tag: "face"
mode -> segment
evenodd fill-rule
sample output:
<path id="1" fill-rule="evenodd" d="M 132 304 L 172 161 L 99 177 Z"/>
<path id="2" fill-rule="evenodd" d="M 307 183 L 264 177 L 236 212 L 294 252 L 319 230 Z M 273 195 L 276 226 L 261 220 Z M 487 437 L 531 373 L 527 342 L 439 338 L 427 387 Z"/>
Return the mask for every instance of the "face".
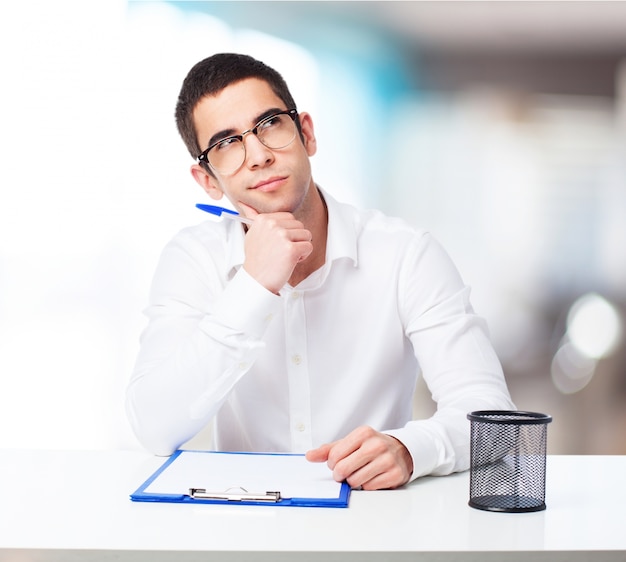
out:
<path id="1" fill-rule="evenodd" d="M 283 149 L 270 149 L 264 146 L 253 133 L 244 137 L 246 158 L 242 166 L 231 174 L 214 173 L 215 177 L 210 176 L 199 164 L 192 166 L 191 171 L 194 178 L 213 199 L 219 199 L 225 195 L 237 209 L 240 201 L 262 213 L 285 211 L 298 215 L 306 209 L 308 195 L 313 184 L 309 159 L 315 152 L 316 146 L 311 117 L 302 112 L 299 117 L 301 123 L 304 142 L 298 134 L 293 142 Z M 200 146 L 207 147 L 214 135 L 227 136 L 243 132 L 253 127 L 268 110 L 289 110 L 266 82 L 255 78 L 251 78 L 232 84 L 215 96 L 207 96 L 200 101 L 194 110 L 193 116 Z"/>

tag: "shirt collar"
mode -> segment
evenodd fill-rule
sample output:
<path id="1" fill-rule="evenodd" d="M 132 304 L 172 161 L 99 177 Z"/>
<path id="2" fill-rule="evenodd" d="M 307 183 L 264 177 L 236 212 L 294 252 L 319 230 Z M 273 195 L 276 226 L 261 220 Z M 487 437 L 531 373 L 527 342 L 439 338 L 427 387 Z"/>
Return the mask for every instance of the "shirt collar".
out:
<path id="1" fill-rule="evenodd" d="M 358 261 L 357 242 L 360 225 L 359 217 L 356 211 L 352 206 L 340 203 L 320 188 L 320 191 L 326 203 L 328 211 L 328 228 L 326 252 L 326 263 L 329 264 L 336 260 L 344 258 L 350 259 L 356 267 Z"/>

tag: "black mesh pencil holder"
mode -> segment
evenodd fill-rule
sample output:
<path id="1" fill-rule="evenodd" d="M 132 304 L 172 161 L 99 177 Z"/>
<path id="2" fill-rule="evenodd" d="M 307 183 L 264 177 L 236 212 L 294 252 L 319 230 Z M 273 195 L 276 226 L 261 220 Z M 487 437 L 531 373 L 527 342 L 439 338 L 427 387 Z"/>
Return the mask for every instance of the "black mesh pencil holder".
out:
<path id="1" fill-rule="evenodd" d="M 547 446 L 547 424 L 552 421 L 551 416 L 539 413 L 516 411 L 475 411 L 466 415 L 471 422 L 470 499 L 468 504 L 472 507 L 489 511 L 516 513 L 538 511 L 546 509 L 545 496 L 546 452 Z"/>

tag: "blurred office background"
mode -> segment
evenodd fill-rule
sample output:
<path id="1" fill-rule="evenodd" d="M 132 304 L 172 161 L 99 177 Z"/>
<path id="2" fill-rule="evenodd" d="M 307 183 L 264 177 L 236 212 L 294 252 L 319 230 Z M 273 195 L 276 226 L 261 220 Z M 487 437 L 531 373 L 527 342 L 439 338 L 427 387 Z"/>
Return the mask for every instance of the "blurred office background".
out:
<path id="1" fill-rule="evenodd" d="M 363 206 L 376 207 L 433 231 L 444 244 L 473 290 L 474 307 L 485 316 L 518 408 L 553 414 L 548 440 L 551 453 L 626 454 L 626 2 L 238 2 L 60 1 L 5 2 L 0 9 L 0 58 L 3 84 L 0 96 L 0 447 L 65 448 L 136 448 L 123 411 L 124 390 L 135 359 L 151 277 L 162 247 L 179 229 L 206 219 L 193 206 L 206 197 L 187 172 L 191 161 L 176 133 L 172 112 L 180 84 L 191 65 L 216 51 L 248 52 L 281 70 L 291 87 L 300 109 L 313 113 L 320 148 L 313 160 L 315 179 L 338 198 Z M 433 406 L 421 392 L 416 400 L 417 415 L 428 415 Z"/>

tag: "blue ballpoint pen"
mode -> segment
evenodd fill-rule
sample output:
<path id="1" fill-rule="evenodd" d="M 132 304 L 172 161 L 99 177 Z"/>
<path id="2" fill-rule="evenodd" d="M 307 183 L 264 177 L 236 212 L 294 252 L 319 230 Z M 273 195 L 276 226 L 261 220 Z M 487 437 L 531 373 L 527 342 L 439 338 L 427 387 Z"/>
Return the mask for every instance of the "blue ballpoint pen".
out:
<path id="1" fill-rule="evenodd" d="M 196 204 L 196 207 L 201 210 L 206 212 L 217 216 L 229 218 L 245 224 L 252 224 L 253 220 L 242 216 L 240 214 L 233 210 L 218 206 L 203 204 Z"/>

